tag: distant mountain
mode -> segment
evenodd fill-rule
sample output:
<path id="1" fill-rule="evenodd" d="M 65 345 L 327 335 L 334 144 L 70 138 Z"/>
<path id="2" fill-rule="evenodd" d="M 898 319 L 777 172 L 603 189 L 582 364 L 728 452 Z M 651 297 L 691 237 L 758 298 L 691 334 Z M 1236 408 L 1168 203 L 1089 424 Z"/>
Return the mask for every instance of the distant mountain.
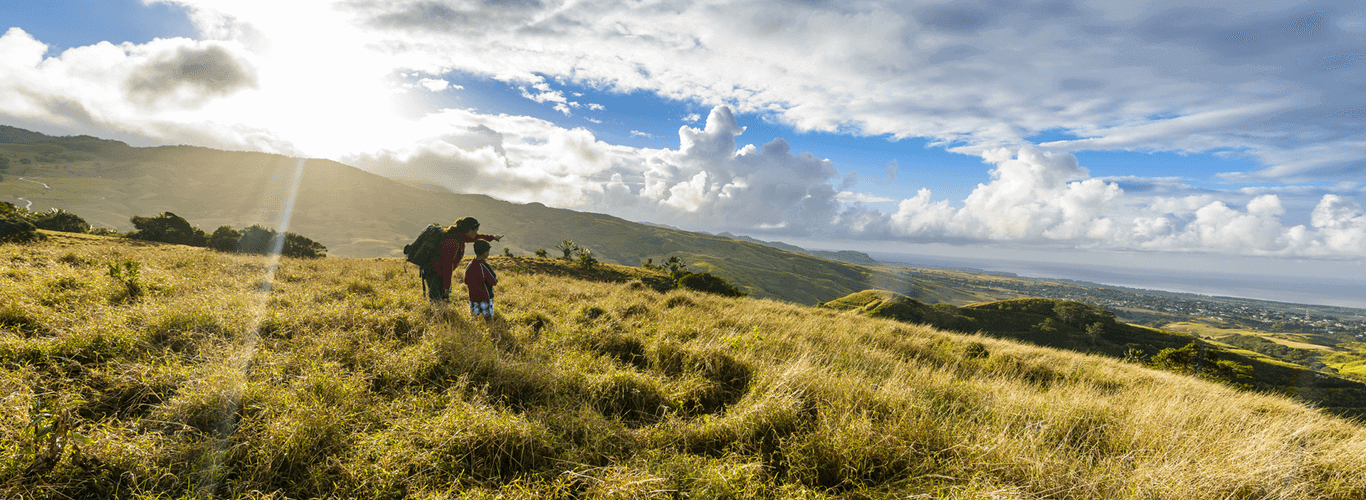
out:
<path id="1" fill-rule="evenodd" d="M 736 235 L 726 232 L 717 235 L 728 238 L 762 244 L 796 253 L 812 255 L 831 260 L 865 266 L 888 266 L 889 264 L 878 261 L 867 254 L 851 250 L 833 251 L 809 250 L 793 245 L 777 241 L 763 241 L 748 236 Z"/>
<path id="2" fill-rule="evenodd" d="M 862 267 L 748 241 L 633 222 L 607 215 L 552 208 L 538 203 L 516 204 L 480 195 L 463 195 L 412 186 L 329 160 L 292 158 L 275 154 L 224 151 L 188 146 L 137 148 L 120 142 L 84 136 L 52 137 L 6 126 L 0 133 L 0 156 L 13 160 L 0 183 L 0 199 L 22 206 L 32 201 L 34 211 L 57 207 L 76 213 L 95 226 L 131 230 L 131 216 L 173 212 L 208 232 L 224 225 L 241 228 L 256 224 L 278 228 L 289 199 L 294 198 L 288 229 L 325 245 L 331 255 L 345 257 L 395 257 L 429 223 L 451 224 L 462 216 L 474 216 L 482 222 L 481 232 L 507 236 L 493 250 L 525 255 L 542 248 L 554 253 L 556 245 L 567 239 L 592 250 L 595 257 L 604 262 L 635 266 L 651 258 L 656 264 L 673 255 L 684 259 L 691 270 L 720 275 L 753 296 L 813 304 L 873 287 L 912 290 L 919 288 L 912 278 L 894 269 Z M 297 193 L 289 190 L 297 182 Z"/>
<path id="3" fill-rule="evenodd" d="M 721 232 L 718 236 L 770 246 L 791 252 L 810 255 L 814 253 L 798 246 L 776 241 L 764 241 L 752 237 L 741 235 L 737 235 L 727 232 Z"/>

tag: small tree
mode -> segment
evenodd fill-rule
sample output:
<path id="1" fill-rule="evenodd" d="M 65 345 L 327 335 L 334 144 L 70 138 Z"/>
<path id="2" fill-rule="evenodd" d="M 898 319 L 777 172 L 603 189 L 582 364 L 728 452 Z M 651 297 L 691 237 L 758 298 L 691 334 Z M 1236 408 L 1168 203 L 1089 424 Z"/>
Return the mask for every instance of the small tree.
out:
<path id="1" fill-rule="evenodd" d="M 64 232 L 77 233 L 86 233 L 90 231 L 90 226 L 85 220 L 73 213 L 57 208 L 53 208 L 49 210 L 35 215 L 31 219 L 34 225 L 40 229 Z"/>
<path id="2" fill-rule="evenodd" d="M 578 248 L 572 239 L 565 239 L 556 246 L 556 248 L 562 251 L 564 261 L 565 260 L 572 260 L 572 253 Z"/>
<path id="3" fill-rule="evenodd" d="M 0 243 L 24 243 L 46 239 L 46 235 L 38 232 L 38 228 L 25 218 L 13 216 L 0 217 Z"/>
<path id="4" fill-rule="evenodd" d="M 1216 349 L 1201 347 L 1193 342 L 1179 349 L 1171 348 L 1163 349 L 1153 356 L 1149 363 L 1151 367 L 1188 375 L 1195 375 L 1200 377 L 1241 387 L 1246 385 L 1235 383 L 1236 379 L 1249 377 L 1253 368 L 1249 365 L 1240 364 L 1230 360 L 1220 360 Z"/>
<path id="5" fill-rule="evenodd" d="M 1086 328 L 1086 333 L 1090 338 L 1092 345 L 1095 345 L 1106 330 L 1106 325 L 1101 322 L 1094 322 Z"/>
<path id="6" fill-rule="evenodd" d="M 535 256 L 539 257 L 544 258 L 548 256 L 548 254 L 547 250 L 543 249 L 539 249 L 534 252 Z"/>
<path id="7" fill-rule="evenodd" d="M 201 230 L 191 226 L 187 220 L 170 212 L 165 212 L 160 215 L 152 217 L 133 216 L 131 221 L 136 229 L 128 234 L 129 238 L 144 240 L 203 247 L 208 244 L 208 236 Z"/>
<path id="8" fill-rule="evenodd" d="M 273 249 L 273 244 L 278 235 L 273 229 L 268 229 L 257 224 L 243 230 L 237 242 L 236 251 L 240 253 L 269 254 Z"/>
<path id="9" fill-rule="evenodd" d="M 7 202 L 0 202 L 0 218 L 4 217 L 17 216 L 23 217 L 23 213 L 27 210 L 23 210 L 11 203 Z"/>
<path id="10" fill-rule="evenodd" d="M 326 256 L 326 249 L 323 245 L 296 233 L 286 232 L 285 236 L 284 244 L 281 251 L 281 255 L 290 257 L 303 258 L 321 258 Z"/>
<path id="11" fill-rule="evenodd" d="M 286 233 L 282 235 L 272 229 L 265 228 L 257 224 L 243 230 L 237 242 L 236 251 L 241 253 L 269 254 L 275 251 L 276 245 L 280 245 L 280 255 L 289 257 L 310 258 L 316 258 L 325 257 L 326 247 L 303 236 L 293 233 Z"/>
<path id="12" fill-rule="evenodd" d="M 218 227 L 209 238 L 208 247 L 219 252 L 233 252 L 237 251 L 238 242 L 242 233 L 227 225 Z"/>
<path id="13" fill-rule="evenodd" d="M 722 278 L 706 273 L 700 274 L 692 273 L 688 273 L 678 279 L 676 283 L 678 287 L 686 289 L 732 297 L 744 297 L 746 294 L 735 287 L 731 285 Z"/>
<path id="14" fill-rule="evenodd" d="M 686 263 L 680 258 L 676 256 L 671 256 L 665 260 L 662 267 L 667 268 L 674 279 L 680 278 L 688 274 Z"/>
<path id="15" fill-rule="evenodd" d="M 584 247 L 577 247 L 578 256 L 577 261 L 582 268 L 590 269 L 599 262 L 593 257 L 591 249 Z"/>

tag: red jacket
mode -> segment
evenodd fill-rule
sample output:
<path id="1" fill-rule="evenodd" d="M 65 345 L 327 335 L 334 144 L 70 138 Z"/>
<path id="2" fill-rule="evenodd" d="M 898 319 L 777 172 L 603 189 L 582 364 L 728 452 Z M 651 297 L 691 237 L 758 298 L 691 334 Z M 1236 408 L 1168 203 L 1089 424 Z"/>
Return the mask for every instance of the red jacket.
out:
<path id="1" fill-rule="evenodd" d="M 468 292 L 470 302 L 483 302 L 491 300 L 493 296 L 492 287 L 497 285 L 497 277 L 493 270 L 484 260 L 477 258 L 471 261 L 465 272 L 465 282 Z"/>
<path id="2" fill-rule="evenodd" d="M 492 241 L 496 238 L 492 235 L 478 234 L 472 239 L 461 234 L 456 236 L 444 236 L 439 245 L 440 256 L 433 264 L 436 270 L 443 279 L 444 288 L 449 291 L 452 287 L 452 274 L 463 258 L 466 243 L 471 243 L 478 239 Z"/>

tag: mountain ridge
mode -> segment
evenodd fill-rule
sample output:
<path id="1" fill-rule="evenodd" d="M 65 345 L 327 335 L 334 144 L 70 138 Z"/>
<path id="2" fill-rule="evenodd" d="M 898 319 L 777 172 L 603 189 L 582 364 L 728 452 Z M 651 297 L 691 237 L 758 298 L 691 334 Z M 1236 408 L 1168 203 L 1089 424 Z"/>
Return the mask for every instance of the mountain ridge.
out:
<path id="1" fill-rule="evenodd" d="M 14 197 L 33 202 L 36 212 L 55 206 L 78 214 L 96 226 L 130 230 L 129 217 L 173 212 L 209 233 L 222 224 L 240 228 L 256 224 L 275 228 L 285 219 L 284 202 L 294 196 L 294 209 L 288 216 L 289 230 L 324 244 L 332 255 L 348 257 L 394 257 L 429 223 L 451 224 L 460 217 L 474 216 L 482 222 L 481 232 L 507 235 L 495 252 L 505 249 L 521 254 L 554 248 L 565 239 L 592 250 L 596 260 L 631 266 L 679 255 L 696 271 L 719 275 L 753 296 L 811 304 L 868 288 L 874 283 L 893 284 L 908 291 L 917 288 L 912 281 L 896 271 L 863 267 L 713 235 L 627 221 L 615 216 L 547 207 L 540 203 L 518 204 L 483 195 L 445 193 L 415 187 L 330 160 L 293 158 L 271 153 L 224 151 L 194 146 L 131 147 L 121 142 L 84 136 L 50 137 L 11 128 L 3 136 L 19 142 L 0 144 L 0 155 L 14 160 L 0 185 Z M 52 188 L 10 179 L 19 176 Z M 297 173 L 299 190 L 290 194 Z"/>

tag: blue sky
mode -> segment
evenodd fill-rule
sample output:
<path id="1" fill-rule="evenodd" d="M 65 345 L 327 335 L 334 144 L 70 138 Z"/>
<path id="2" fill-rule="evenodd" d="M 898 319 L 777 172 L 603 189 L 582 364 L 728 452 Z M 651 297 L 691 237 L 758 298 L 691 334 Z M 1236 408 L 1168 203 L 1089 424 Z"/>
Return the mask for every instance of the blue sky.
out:
<path id="1" fill-rule="evenodd" d="M 820 2 L 651 0 L 639 2 L 416 0 L 373 1 L 6 1 L 0 38 L 0 122 L 52 134 L 91 134 L 141 145 L 184 144 L 330 158 L 390 177 L 427 179 L 457 191 L 597 212 L 695 230 L 894 251 L 944 244 L 963 253 L 1054 256 L 1124 251 L 1163 265 L 1181 261 L 1209 271 L 1208 255 L 1242 273 L 1236 262 L 1311 262 L 1323 277 L 1361 268 L 1366 249 L 1366 96 L 1366 7 L 1348 1 L 1278 1 L 1193 5 L 1176 0 L 1025 2 Z"/>

